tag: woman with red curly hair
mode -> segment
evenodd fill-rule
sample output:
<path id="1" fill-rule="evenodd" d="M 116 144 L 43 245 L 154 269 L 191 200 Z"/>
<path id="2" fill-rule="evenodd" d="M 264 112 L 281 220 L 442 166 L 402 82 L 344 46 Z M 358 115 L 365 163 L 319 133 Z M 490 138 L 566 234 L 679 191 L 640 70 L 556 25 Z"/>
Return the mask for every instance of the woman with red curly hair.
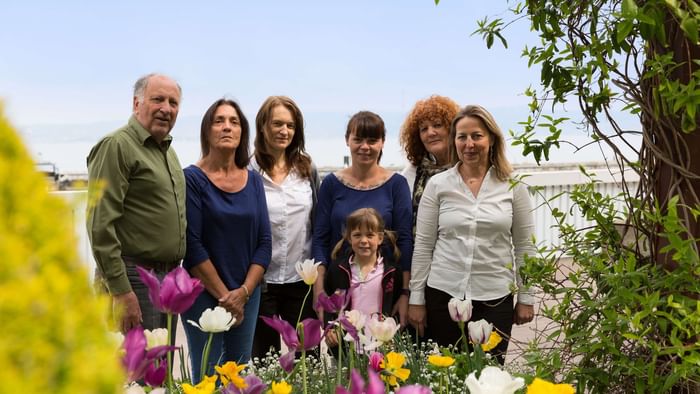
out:
<path id="1" fill-rule="evenodd" d="M 402 125 L 400 135 L 400 143 L 406 153 L 409 163 L 401 173 L 407 180 L 412 195 L 413 215 L 413 233 L 415 236 L 416 215 L 418 206 L 425 186 L 430 177 L 449 168 L 453 163 L 449 153 L 449 130 L 451 122 L 460 109 L 457 103 L 448 97 L 433 95 L 428 98 L 417 102 Z"/>

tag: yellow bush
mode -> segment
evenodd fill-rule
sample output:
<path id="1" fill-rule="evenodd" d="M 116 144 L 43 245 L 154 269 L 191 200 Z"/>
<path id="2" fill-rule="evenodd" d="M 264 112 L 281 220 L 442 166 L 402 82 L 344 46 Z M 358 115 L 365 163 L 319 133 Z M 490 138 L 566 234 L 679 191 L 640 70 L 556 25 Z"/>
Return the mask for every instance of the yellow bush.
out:
<path id="1" fill-rule="evenodd" d="M 116 355 L 117 347 L 106 334 L 104 313 L 107 309 L 106 299 L 94 297 L 85 267 L 80 263 L 76 248 L 74 229 L 68 206 L 60 198 L 49 195 L 45 178 L 35 171 L 34 164 L 0 108 L 0 391 L 8 393 L 114 393 L 120 390 L 124 377 Z"/>

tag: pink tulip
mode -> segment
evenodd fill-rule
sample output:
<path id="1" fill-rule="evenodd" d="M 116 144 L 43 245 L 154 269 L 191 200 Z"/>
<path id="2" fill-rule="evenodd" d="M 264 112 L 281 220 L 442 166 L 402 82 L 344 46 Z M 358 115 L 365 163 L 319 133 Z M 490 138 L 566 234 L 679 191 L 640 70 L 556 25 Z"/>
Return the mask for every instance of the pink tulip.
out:
<path id="1" fill-rule="evenodd" d="M 158 382 L 161 372 L 153 365 L 157 360 L 161 365 L 165 365 L 165 357 L 169 351 L 177 349 L 175 346 L 156 346 L 146 351 L 147 344 L 146 337 L 141 326 L 131 330 L 126 334 L 123 345 L 125 352 L 122 362 L 127 372 L 127 382 L 139 380 L 143 378 L 148 374 L 148 381 L 146 383 L 153 386 L 157 386 L 161 385 L 165 377 L 165 373 L 163 373 L 163 378 Z"/>
<path id="2" fill-rule="evenodd" d="M 416 384 L 413 385 L 403 386 L 397 391 L 396 390 L 396 394 L 431 394 L 432 390 L 428 387 Z"/>
<path id="3" fill-rule="evenodd" d="M 340 386 L 336 388 L 336 394 L 385 394 L 385 387 L 383 383 L 376 372 L 372 371 L 368 371 L 368 379 L 366 387 L 361 375 L 357 370 L 353 369 L 351 373 L 350 391 Z"/>
<path id="4" fill-rule="evenodd" d="M 384 357 L 381 353 L 377 352 L 372 352 L 369 357 L 369 362 L 370 366 L 374 371 L 379 372 L 382 370 L 381 366 L 382 360 L 383 362 Z"/>
<path id="5" fill-rule="evenodd" d="M 136 267 L 141 279 L 149 289 L 149 297 L 154 306 L 159 310 L 166 313 L 179 314 L 184 312 L 189 309 L 199 295 L 205 288 L 197 278 L 191 278 L 185 269 L 181 267 L 177 267 L 168 273 L 160 284 L 156 275 L 152 272 L 140 267 Z"/>

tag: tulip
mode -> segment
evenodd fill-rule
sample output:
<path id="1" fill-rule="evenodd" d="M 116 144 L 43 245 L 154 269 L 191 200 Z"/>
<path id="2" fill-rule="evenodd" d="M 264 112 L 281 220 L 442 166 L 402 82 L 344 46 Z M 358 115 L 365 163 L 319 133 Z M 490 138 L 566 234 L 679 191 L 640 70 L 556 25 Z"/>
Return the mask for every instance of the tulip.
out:
<path id="1" fill-rule="evenodd" d="M 260 316 L 262 320 L 280 334 L 284 343 L 292 351 L 296 351 L 307 350 L 312 349 L 320 344 L 321 338 L 321 332 L 322 322 L 317 319 L 307 318 L 300 323 L 303 327 L 303 347 L 296 330 L 287 321 L 283 320 L 278 316 L 274 316 L 271 318 L 264 316 Z"/>
<path id="2" fill-rule="evenodd" d="M 293 351 L 289 351 L 289 352 L 279 357 L 279 363 L 283 370 L 287 372 L 287 373 L 291 373 L 294 367 L 295 357 L 295 352 Z"/>
<path id="3" fill-rule="evenodd" d="M 197 278 L 191 278 L 185 269 L 181 267 L 177 267 L 168 273 L 160 284 L 156 275 L 152 272 L 137 266 L 137 270 L 141 279 L 149 289 L 149 297 L 153 305 L 159 310 L 166 313 L 179 314 L 184 312 L 189 309 L 199 295 L 205 288 Z"/>
<path id="4" fill-rule="evenodd" d="M 369 365 L 374 371 L 378 372 L 382 371 L 381 364 L 383 360 L 383 355 L 380 353 L 375 351 L 370 354 L 369 359 Z"/>
<path id="5" fill-rule="evenodd" d="M 235 324 L 236 320 L 232 315 L 232 314 L 222 307 L 216 306 L 214 309 L 208 308 L 203 311 L 199 319 L 199 324 L 189 319 L 188 323 L 200 329 L 201 331 L 211 333 L 218 333 L 227 331 Z"/>
<path id="6" fill-rule="evenodd" d="M 318 277 L 318 273 L 317 268 L 320 264 L 320 262 L 315 263 L 313 259 L 307 259 L 302 262 L 298 262 L 294 265 L 297 272 L 303 281 L 308 285 L 313 285 Z"/>
<path id="7" fill-rule="evenodd" d="M 455 360 L 454 358 L 448 356 L 444 356 L 436 354 L 433 354 L 428 356 L 428 362 L 433 365 L 437 367 L 448 367 L 454 364 Z"/>
<path id="8" fill-rule="evenodd" d="M 279 382 L 272 382 L 270 390 L 270 394 L 290 394 L 292 391 L 292 386 L 287 383 L 287 382 L 283 380 Z"/>
<path id="9" fill-rule="evenodd" d="M 160 359 L 157 368 L 154 363 L 149 363 L 144 375 L 144 382 L 148 385 L 152 387 L 157 387 L 162 385 L 165 380 L 167 371 L 166 367 L 167 365 L 164 359 Z"/>
<path id="10" fill-rule="evenodd" d="M 343 311 L 349 302 L 349 297 L 345 290 L 339 290 L 329 296 L 324 293 L 319 294 L 318 299 L 316 305 L 316 309 L 321 308 L 325 311 L 332 313 L 339 313 Z"/>
<path id="11" fill-rule="evenodd" d="M 150 349 L 155 347 L 168 345 L 168 330 L 164 328 L 157 328 L 153 330 L 144 330 L 144 334 L 146 338 L 147 342 L 146 349 Z"/>
<path id="12" fill-rule="evenodd" d="M 527 394 L 543 394 L 547 393 L 558 394 L 575 394 L 575 389 L 572 385 L 566 384 L 555 384 L 544 380 L 539 378 L 535 378 L 531 384 L 527 388 Z"/>
<path id="13" fill-rule="evenodd" d="M 217 376 L 204 376 L 201 382 L 194 386 L 187 383 L 183 383 L 181 387 L 185 394 L 213 394 L 216 388 Z"/>
<path id="14" fill-rule="evenodd" d="M 377 340 L 383 343 L 386 343 L 393 340 L 394 336 L 400 327 L 392 317 L 388 317 L 381 321 L 373 317 L 368 324 L 369 331 L 372 336 Z"/>
<path id="15" fill-rule="evenodd" d="M 344 315 L 349 323 L 358 331 L 363 329 L 367 318 L 365 314 L 360 311 L 356 310 L 352 310 L 348 311 L 345 311 Z"/>
<path id="16" fill-rule="evenodd" d="M 215 370 L 219 375 L 223 386 L 227 386 L 229 382 L 230 383 L 239 388 L 246 388 L 247 384 L 244 379 L 244 378 L 240 376 L 240 372 L 246 368 L 247 364 L 238 364 L 232 361 L 229 361 L 224 364 L 220 366 L 215 366 Z"/>
<path id="17" fill-rule="evenodd" d="M 410 375 L 410 370 L 402 367 L 406 360 L 405 355 L 393 351 L 388 353 L 380 365 L 383 370 L 384 375 L 381 378 L 391 386 L 398 386 L 398 380 L 405 381 Z"/>
<path id="18" fill-rule="evenodd" d="M 431 394 L 432 390 L 428 387 L 416 384 L 413 385 L 403 386 L 399 388 L 396 392 L 396 394 Z"/>
<path id="19" fill-rule="evenodd" d="M 366 386 L 361 374 L 357 370 L 353 369 L 351 373 L 350 391 L 340 386 L 336 388 L 336 394 L 385 394 L 385 387 L 378 375 L 372 371 L 368 371 L 368 381 Z"/>
<path id="20" fill-rule="evenodd" d="M 230 383 L 223 388 L 221 392 L 223 394 L 262 394 L 267 387 L 258 376 L 252 375 L 247 375 L 244 379 L 246 385 L 245 388 L 241 388 L 237 387 L 232 383 Z"/>
<path id="21" fill-rule="evenodd" d="M 525 385 L 524 379 L 519 377 L 513 378 L 508 372 L 504 371 L 497 367 L 491 366 L 487 366 L 482 370 L 479 379 L 476 378 L 476 371 L 466 377 L 465 384 L 471 394 L 513 394 Z"/>
<path id="22" fill-rule="evenodd" d="M 487 343 L 493 329 L 492 324 L 483 319 L 475 322 L 469 322 L 467 326 L 470 340 L 473 344 L 483 344 Z"/>
<path id="23" fill-rule="evenodd" d="M 453 321 L 458 322 L 467 322 L 471 318 L 472 312 L 472 304 L 470 299 L 461 300 L 456 298 L 452 298 L 448 303 L 448 310 L 451 317 Z"/>
<path id="24" fill-rule="evenodd" d="M 130 382 L 143 379 L 147 372 L 154 380 L 159 376 L 159 372 L 155 370 L 154 362 L 159 361 L 162 365 L 164 356 L 170 351 L 178 348 L 174 346 L 159 346 L 146 350 L 147 342 L 143 329 L 139 327 L 129 331 L 125 337 L 123 345 L 125 352 L 122 362 L 127 372 L 127 381 Z"/>

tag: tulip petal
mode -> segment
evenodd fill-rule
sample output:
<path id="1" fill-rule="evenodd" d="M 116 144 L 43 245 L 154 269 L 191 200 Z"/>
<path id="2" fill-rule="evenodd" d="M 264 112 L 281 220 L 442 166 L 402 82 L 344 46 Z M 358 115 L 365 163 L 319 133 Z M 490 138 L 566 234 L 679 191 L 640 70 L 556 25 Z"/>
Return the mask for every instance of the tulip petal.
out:
<path id="1" fill-rule="evenodd" d="M 295 358 L 295 351 L 292 350 L 287 353 L 286 354 L 279 357 L 279 362 L 282 368 L 288 373 L 289 373 L 293 370 Z"/>
<path id="2" fill-rule="evenodd" d="M 264 316 L 260 317 L 263 321 L 280 334 L 284 343 L 290 350 L 294 350 L 298 349 L 299 345 L 299 340 L 295 328 L 290 325 L 287 321 L 283 320 L 277 315 L 276 315 L 271 318 Z"/>
<path id="3" fill-rule="evenodd" d="M 147 344 L 146 338 L 142 328 L 138 327 L 133 329 L 132 329 L 126 334 L 123 345 L 125 352 L 122 362 L 127 372 L 128 380 L 131 381 L 141 378 L 135 376 L 145 357 L 146 353 L 145 349 Z"/>
<path id="4" fill-rule="evenodd" d="M 314 348 L 320 344 L 322 333 L 321 331 L 322 323 L 321 321 L 317 319 L 308 318 L 302 321 L 304 329 L 304 349 L 309 350 Z"/>
<path id="5" fill-rule="evenodd" d="M 144 382 L 148 385 L 152 387 L 157 387 L 162 385 L 165 380 L 166 374 L 166 368 L 167 364 L 165 360 L 161 360 L 158 367 L 155 367 L 155 363 L 151 362 L 146 369 L 144 378 Z"/>
<path id="6" fill-rule="evenodd" d="M 378 374 L 373 371 L 368 371 L 368 383 L 366 393 L 369 394 L 381 394 L 385 393 L 385 386 Z"/>
<path id="7" fill-rule="evenodd" d="M 160 284 L 159 280 L 155 274 L 151 271 L 149 271 L 141 267 L 136 266 L 137 271 L 142 282 L 147 286 L 149 293 L 149 298 L 155 308 L 162 311 L 162 306 L 160 300 Z"/>

